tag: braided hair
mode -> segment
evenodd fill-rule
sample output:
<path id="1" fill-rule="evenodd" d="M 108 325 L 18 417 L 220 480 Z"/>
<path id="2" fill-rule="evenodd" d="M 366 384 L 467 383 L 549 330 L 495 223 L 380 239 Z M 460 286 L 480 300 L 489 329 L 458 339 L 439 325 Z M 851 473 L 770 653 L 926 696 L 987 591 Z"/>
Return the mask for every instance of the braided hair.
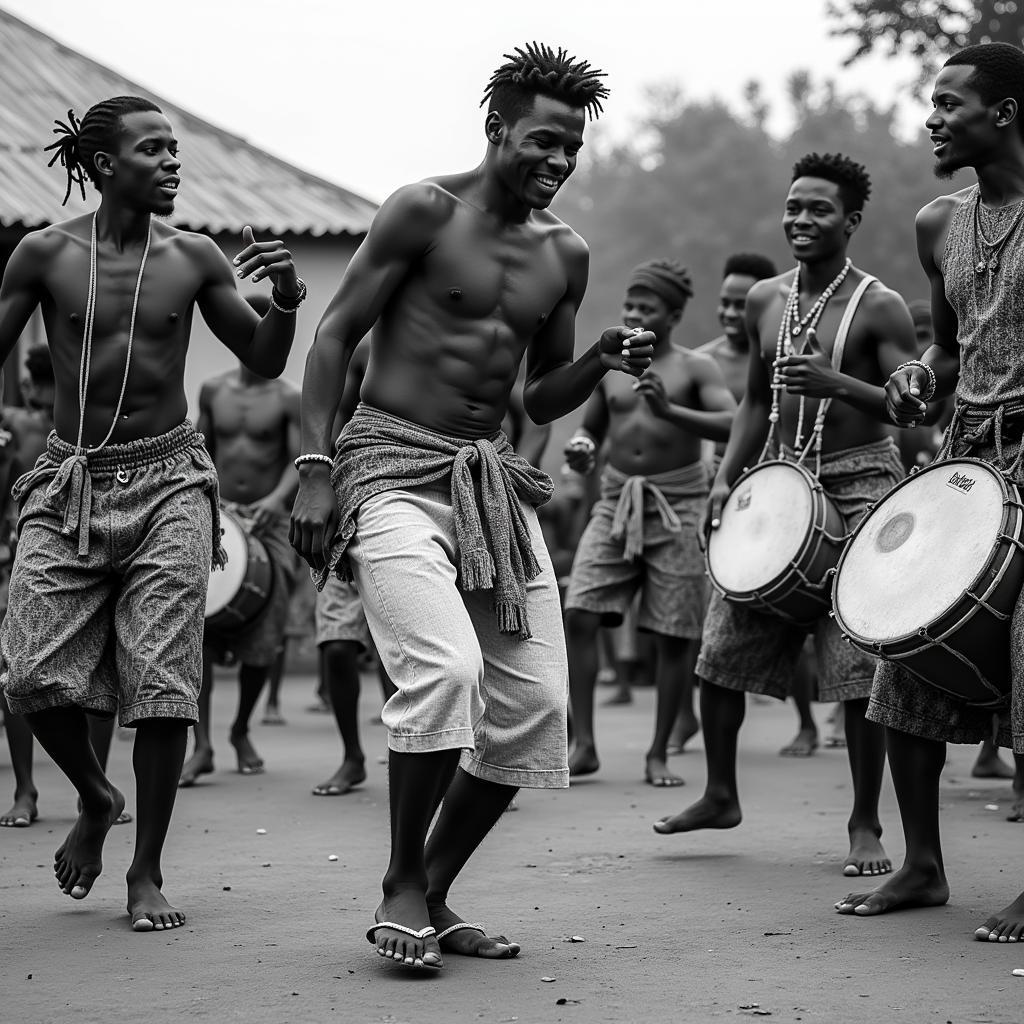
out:
<path id="1" fill-rule="evenodd" d="M 797 161 L 793 168 L 792 182 L 803 176 L 820 178 L 833 183 L 838 187 L 839 195 L 846 213 L 862 211 L 871 191 L 871 184 L 869 176 L 864 166 L 841 154 L 824 154 L 812 153 Z"/>
<path id="2" fill-rule="evenodd" d="M 46 166 L 52 166 L 59 161 L 66 173 L 67 186 L 62 205 L 66 204 L 75 185 L 80 188 L 83 201 L 86 197 L 85 181 L 88 177 L 100 191 L 100 178 L 95 166 L 95 156 L 100 152 L 114 148 L 122 129 L 121 119 L 128 114 L 139 112 L 163 113 L 155 103 L 137 96 L 118 96 L 100 102 L 89 108 L 80 122 L 72 110 L 68 109 L 67 122 L 55 119 L 53 132 L 59 138 L 42 151 L 55 151 Z"/>
<path id="3" fill-rule="evenodd" d="M 488 104 L 488 112 L 497 111 L 509 126 L 531 110 L 536 94 L 544 95 L 576 108 L 585 108 L 593 121 L 603 110 L 602 101 L 610 95 L 607 86 L 603 84 L 604 72 L 593 68 L 586 60 L 579 60 L 560 47 L 556 51 L 547 45 L 534 42 L 515 48 L 513 54 L 503 54 L 507 61 L 492 73 L 480 105 Z"/>

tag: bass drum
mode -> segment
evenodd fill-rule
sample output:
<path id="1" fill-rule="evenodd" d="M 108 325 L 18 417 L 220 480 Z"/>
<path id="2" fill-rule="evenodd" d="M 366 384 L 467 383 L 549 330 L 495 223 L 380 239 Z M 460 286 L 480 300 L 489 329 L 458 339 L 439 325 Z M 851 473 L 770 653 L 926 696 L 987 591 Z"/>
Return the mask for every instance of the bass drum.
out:
<path id="1" fill-rule="evenodd" d="M 833 590 L 836 621 L 851 643 L 872 655 L 896 662 L 918 678 L 971 704 L 1000 704 L 1010 690 L 1009 623 L 1024 580 L 1024 519 L 1019 489 L 989 464 L 975 459 L 954 459 L 933 464 L 898 484 L 859 524 L 839 564 Z"/>
<path id="2" fill-rule="evenodd" d="M 253 536 L 239 516 L 222 507 L 220 511 L 222 534 L 222 545 L 227 555 L 227 563 L 224 568 L 211 570 L 206 602 L 206 628 L 215 632 L 228 633 L 237 631 L 255 619 L 267 604 L 273 583 L 272 569 L 265 547 L 259 539 Z"/>
<path id="3" fill-rule="evenodd" d="M 790 461 L 774 460 L 764 462 L 740 475 L 722 508 L 720 526 L 711 532 L 706 553 L 707 569 L 712 582 L 727 600 L 804 626 L 814 621 L 830 609 L 829 583 L 845 540 L 843 518 L 825 494 L 820 482 L 801 465 Z"/>

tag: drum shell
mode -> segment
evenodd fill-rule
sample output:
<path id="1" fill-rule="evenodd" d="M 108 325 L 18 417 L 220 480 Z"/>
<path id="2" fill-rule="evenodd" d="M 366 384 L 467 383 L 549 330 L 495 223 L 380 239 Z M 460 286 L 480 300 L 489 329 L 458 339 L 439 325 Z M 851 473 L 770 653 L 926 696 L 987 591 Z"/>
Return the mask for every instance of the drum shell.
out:
<path id="1" fill-rule="evenodd" d="M 951 607 L 910 634 L 881 641 L 860 635 L 844 621 L 836 596 L 845 560 L 845 553 L 838 566 L 832 590 L 836 621 L 845 639 L 870 655 L 894 662 L 924 682 L 972 705 L 1000 705 L 1010 692 L 1010 621 L 1024 582 L 1024 552 L 1020 543 L 1024 525 L 1020 491 L 1013 483 L 1004 479 L 1005 493 L 999 539 L 978 576 Z M 899 484 L 874 506 L 851 536 L 848 551 L 872 515 L 881 513 L 885 500 L 900 489 L 911 485 L 919 473 L 915 473 Z M 945 471 L 957 463 L 989 464 L 973 459 L 956 459 L 933 464 L 934 468 Z M 955 525 L 951 530 L 950 543 L 955 543 Z M 989 608 L 1007 617 L 1002 619 Z"/>
<path id="2" fill-rule="evenodd" d="M 258 617 L 269 601 L 273 585 L 273 571 L 267 551 L 262 542 L 256 537 L 243 519 L 223 507 L 220 511 L 221 518 L 230 522 L 242 533 L 246 550 L 246 570 L 240 585 L 230 600 L 222 607 L 205 618 L 205 629 L 220 634 L 237 633 Z"/>
<path id="3" fill-rule="evenodd" d="M 846 539 L 844 520 L 819 481 L 803 467 L 793 462 L 785 464 L 804 474 L 811 496 L 811 524 L 803 543 L 788 568 L 757 589 L 750 591 L 736 591 L 725 588 L 712 572 L 710 556 L 714 533 L 709 541 L 706 557 L 706 569 L 713 586 L 730 602 L 804 626 L 810 625 L 831 609 L 831 589 L 829 585 L 832 573 L 839 561 Z M 746 471 L 737 479 L 729 494 L 739 488 L 753 474 L 773 462 L 768 461 Z"/>

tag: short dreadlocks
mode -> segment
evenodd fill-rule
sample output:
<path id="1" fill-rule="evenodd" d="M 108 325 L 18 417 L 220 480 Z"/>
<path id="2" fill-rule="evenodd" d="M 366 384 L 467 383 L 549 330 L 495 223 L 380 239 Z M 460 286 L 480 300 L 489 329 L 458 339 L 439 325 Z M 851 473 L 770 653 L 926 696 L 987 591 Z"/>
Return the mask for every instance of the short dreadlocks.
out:
<path id="1" fill-rule="evenodd" d="M 845 213 L 862 211 L 871 191 L 871 183 L 865 167 L 841 154 L 823 154 L 812 153 L 797 161 L 794 166 L 791 182 L 801 177 L 815 177 L 829 181 L 837 185 Z"/>
<path id="2" fill-rule="evenodd" d="M 535 98 L 539 93 L 578 108 L 585 108 L 591 120 L 596 119 L 603 110 L 602 102 L 610 93 L 601 80 L 606 73 L 592 67 L 587 61 L 577 59 L 560 46 L 557 51 L 546 45 L 534 42 L 515 48 L 514 54 L 503 54 L 508 61 L 493 72 L 486 88 L 480 105 L 488 104 L 488 112 L 495 111 L 511 126 L 532 109 Z"/>

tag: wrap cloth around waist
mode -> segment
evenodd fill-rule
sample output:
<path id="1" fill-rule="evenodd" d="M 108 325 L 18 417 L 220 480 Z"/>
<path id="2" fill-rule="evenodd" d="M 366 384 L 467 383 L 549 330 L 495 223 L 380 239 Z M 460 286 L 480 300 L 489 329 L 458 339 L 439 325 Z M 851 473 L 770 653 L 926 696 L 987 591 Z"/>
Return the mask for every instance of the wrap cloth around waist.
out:
<path id="1" fill-rule="evenodd" d="M 706 464 L 700 460 L 677 469 L 650 475 L 627 475 L 608 463 L 603 470 L 601 481 L 601 498 L 616 502 L 610 535 L 613 540 L 624 540 L 624 559 L 635 560 L 642 556 L 644 547 L 645 496 L 649 496 L 665 528 L 670 532 L 681 532 L 682 524 L 672 506 L 683 499 L 705 497 L 709 489 L 709 477 Z"/>
<path id="2" fill-rule="evenodd" d="M 881 461 L 887 458 L 894 460 L 894 465 L 900 463 L 899 450 L 894 439 L 889 436 L 877 441 L 838 450 L 821 455 L 817 474 L 825 480 L 839 480 L 869 475 L 877 472 Z M 787 446 L 783 446 L 781 457 L 789 461 L 800 461 L 800 453 Z"/>
<path id="3" fill-rule="evenodd" d="M 996 467 L 1017 483 L 1024 483 L 1024 402 L 1009 402 L 992 406 L 975 405 L 957 398 L 952 419 L 944 434 L 943 441 L 935 461 L 940 461 L 954 457 L 954 449 L 959 445 L 964 446 L 966 456 L 972 447 L 993 447 L 996 455 Z M 1016 444 L 1018 450 L 1011 464 L 1006 466 L 1003 445 L 1009 433 L 1011 446 Z"/>
<path id="4" fill-rule="evenodd" d="M 160 436 L 142 438 L 121 444 L 108 445 L 95 451 L 84 451 L 63 440 L 53 431 L 48 435 L 45 452 L 38 458 L 33 469 L 22 475 L 13 485 L 12 496 L 19 505 L 28 493 L 41 484 L 48 483 L 46 497 L 54 503 L 63 496 L 64 510 L 61 532 L 67 536 L 78 534 L 78 557 L 87 557 L 90 547 L 93 476 L 112 476 L 176 457 L 190 449 L 196 450 L 192 458 L 197 468 L 215 474 L 213 464 L 205 448 L 203 436 L 187 421 Z M 226 563 L 226 554 L 221 544 L 220 518 L 216 489 L 211 494 L 213 521 L 213 568 L 222 568 Z"/>
<path id="5" fill-rule="evenodd" d="M 537 507 L 549 500 L 554 486 L 548 476 L 517 455 L 501 430 L 483 439 L 465 439 L 444 435 L 360 402 L 338 441 L 331 478 L 338 502 L 341 523 L 332 541 L 327 568 L 311 575 L 320 590 L 333 570 L 343 581 L 353 579 L 345 551 L 356 530 L 355 514 L 362 503 L 385 491 L 416 488 L 449 478 L 459 560 L 459 586 L 466 591 L 493 589 L 493 603 L 500 631 L 530 638 L 526 604 L 526 584 L 541 572 L 532 547 L 529 528 L 517 498 Z"/>

